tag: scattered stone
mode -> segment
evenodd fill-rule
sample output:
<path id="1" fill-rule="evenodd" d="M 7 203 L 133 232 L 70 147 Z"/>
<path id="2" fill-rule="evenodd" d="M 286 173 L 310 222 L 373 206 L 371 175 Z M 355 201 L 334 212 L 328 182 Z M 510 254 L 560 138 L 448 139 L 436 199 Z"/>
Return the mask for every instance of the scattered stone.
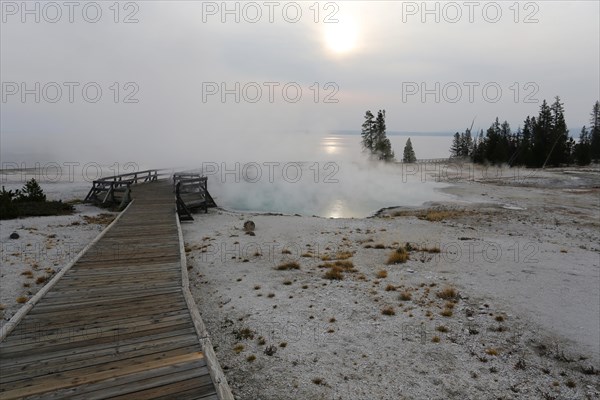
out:
<path id="1" fill-rule="evenodd" d="M 248 220 L 244 223 L 243 228 L 244 226 L 244 231 L 249 232 L 253 232 L 255 229 L 255 224 L 253 221 L 249 220 Z"/>
<path id="2" fill-rule="evenodd" d="M 277 349 L 274 345 L 270 345 L 265 348 L 264 353 L 269 356 L 271 356 L 275 354 L 277 350 Z"/>
<path id="3" fill-rule="evenodd" d="M 410 273 L 414 273 L 415 271 L 412 269 L 407 269 L 406 271 Z"/>
<path id="4" fill-rule="evenodd" d="M 16 232 L 12 232 L 10 235 L 10 239 L 19 239 L 20 237 L 20 235 Z"/>

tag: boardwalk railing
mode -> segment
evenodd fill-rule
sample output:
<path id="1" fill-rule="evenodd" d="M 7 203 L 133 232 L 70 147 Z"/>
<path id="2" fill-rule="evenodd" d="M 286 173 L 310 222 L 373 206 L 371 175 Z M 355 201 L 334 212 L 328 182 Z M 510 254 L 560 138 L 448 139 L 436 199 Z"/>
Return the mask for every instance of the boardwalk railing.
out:
<path id="1" fill-rule="evenodd" d="M 208 207 L 217 207 L 216 203 L 210 194 L 207 188 L 207 177 L 201 175 L 196 173 L 177 173 L 173 175 L 173 183 L 176 196 L 177 212 L 181 220 L 194 220 L 190 211 L 201 208 L 208 213 Z"/>
<path id="2" fill-rule="evenodd" d="M 93 181 L 93 186 L 85 198 L 84 202 L 95 202 L 103 204 L 109 202 L 113 204 L 117 202 L 117 196 L 120 196 L 120 206 L 122 207 L 131 201 L 131 185 L 140 183 L 157 181 L 161 175 L 157 169 L 146 170 L 101 178 Z"/>
<path id="3" fill-rule="evenodd" d="M 469 159 L 457 158 L 433 158 L 431 159 L 418 159 L 413 163 L 416 164 L 423 164 L 428 163 L 432 164 L 439 163 L 461 163 L 469 161 L 467 160 Z M 401 160 L 396 162 L 396 164 L 408 164 Z"/>

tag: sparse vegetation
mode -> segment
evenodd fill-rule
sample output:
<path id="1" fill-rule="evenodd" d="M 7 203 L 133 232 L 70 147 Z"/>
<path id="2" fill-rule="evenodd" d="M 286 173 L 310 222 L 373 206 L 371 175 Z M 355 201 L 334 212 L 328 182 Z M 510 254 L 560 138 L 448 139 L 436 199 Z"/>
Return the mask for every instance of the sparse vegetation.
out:
<path id="1" fill-rule="evenodd" d="M 253 363 L 256 359 L 256 356 L 254 355 L 250 355 L 248 356 L 247 356 L 246 360 L 251 363 L 252 361 Z"/>
<path id="2" fill-rule="evenodd" d="M 325 263 L 319 266 L 319 268 L 327 268 L 329 269 L 325 274 L 323 278 L 333 280 L 342 280 L 344 277 L 344 272 L 355 272 L 354 265 L 351 261 L 347 260 L 338 260 L 332 263 Z"/>
<path id="3" fill-rule="evenodd" d="M 20 296 L 16 298 L 16 302 L 20 304 L 27 302 L 28 298 L 24 296 Z"/>
<path id="4" fill-rule="evenodd" d="M 499 350 L 495 348 L 487 348 L 485 351 L 485 353 L 491 356 L 495 356 L 499 355 Z"/>
<path id="5" fill-rule="evenodd" d="M 395 285 L 389 284 L 385 287 L 385 291 L 395 291 L 396 289 Z"/>
<path id="6" fill-rule="evenodd" d="M 392 316 L 396 314 L 394 308 L 391 306 L 387 306 L 381 310 L 381 314 L 389 316 Z"/>
<path id="7" fill-rule="evenodd" d="M 328 270 L 325 274 L 324 277 L 325 279 L 336 280 L 343 280 L 344 274 L 343 276 L 343 271 L 340 267 L 334 266 Z"/>
<path id="8" fill-rule="evenodd" d="M 388 274 L 389 273 L 385 270 L 381 270 L 377 272 L 376 277 L 380 279 L 382 279 L 387 278 Z"/>
<path id="9" fill-rule="evenodd" d="M 252 339 L 254 338 L 254 332 L 249 328 L 243 328 L 234 332 L 237 340 Z"/>
<path id="10" fill-rule="evenodd" d="M 444 308 L 440 314 L 441 315 L 445 317 L 450 317 L 454 314 L 453 313 L 452 309 L 446 308 Z"/>
<path id="11" fill-rule="evenodd" d="M 399 248 L 391 253 L 388 257 L 386 264 L 390 265 L 395 264 L 405 263 L 410 259 L 409 254 L 407 250 L 403 247 L 399 247 Z"/>
<path id="12" fill-rule="evenodd" d="M 234 346 L 233 351 L 237 354 L 238 354 L 244 350 L 245 346 L 242 344 L 236 344 L 238 345 Z"/>
<path id="13" fill-rule="evenodd" d="M 454 287 L 448 286 L 443 289 L 437 293 L 437 297 L 438 297 L 445 300 L 457 300 L 459 293 Z"/>
<path id="14" fill-rule="evenodd" d="M 449 332 L 449 330 L 446 326 L 442 325 L 436 327 L 436 330 L 440 332 L 445 333 Z"/>
<path id="15" fill-rule="evenodd" d="M 448 219 L 456 218 L 465 213 L 457 210 L 428 210 L 423 214 L 419 215 L 418 218 L 426 220 L 430 222 L 437 222 L 442 221 Z"/>
<path id="16" fill-rule="evenodd" d="M 439 343 L 440 341 L 440 340 L 439 336 L 433 336 L 431 341 L 434 343 Z"/>
<path id="17" fill-rule="evenodd" d="M 401 292 L 399 296 L 399 300 L 404 301 L 410 301 L 412 298 L 412 294 L 410 291 L 406 290 L 405 290 Z"/>
<path id="18" fill-rule="evenodd" d="M 300 269 L 300 265 L 296 262 L 294 261 L 290 261 L 292 262 L 287 262 L 279 265 L 275 268 L 278 270 L 285 270 Z"/>

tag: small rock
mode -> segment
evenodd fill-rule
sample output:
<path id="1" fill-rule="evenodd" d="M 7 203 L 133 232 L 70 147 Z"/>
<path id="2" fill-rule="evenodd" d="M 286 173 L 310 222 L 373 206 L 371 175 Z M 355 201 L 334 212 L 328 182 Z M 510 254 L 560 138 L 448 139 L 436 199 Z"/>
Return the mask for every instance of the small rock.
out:
<path id="1" fill-rule="evenodd" d="M 9 237 L 11 238 L 9 239 L 19 239 L 20 237 L 20 235 L 16 232 L 12 232 Z"/>
<path id="2" fill-rule="evenodd" d="M 244 231 L 249 232 L 253 232 L 255 229 L 255 224 L 253 221 L 249 220 L 248 220 L 244 223 L 243 228 L 244 226 Z"/>
<path id="3" fill-rule="evenodd" d="M 414 273 L 415 271 L 412 269 L 407 269 L 406 271 L 410 273 Z"/>
<path id="4" fill-rule="evenodd" d="M 473 321 L 474 319 L 474 317 L 467 317 L 468 322 L 469 321 Z"/>

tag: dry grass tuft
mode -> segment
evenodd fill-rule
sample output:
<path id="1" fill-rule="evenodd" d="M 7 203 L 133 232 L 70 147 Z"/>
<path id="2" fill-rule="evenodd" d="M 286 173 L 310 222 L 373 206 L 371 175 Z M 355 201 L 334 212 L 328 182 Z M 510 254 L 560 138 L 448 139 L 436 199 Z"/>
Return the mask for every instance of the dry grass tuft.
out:
<path id="1" fill-rule="evenodd" d="M 249 363 L 250 361 L 250 363 L 255 361 L 256 360 L 256 356 L 254 355 L 249 355 L 246 359 Z"/>
<path id="2" fill-rule="evenodd" d="M 444 308 L 440 314 L 441 315 L 445 317 L 450 317 L 454 314 L 453 313 L 452 309 L 446 308 L 445 309 Z"/>
<path id="3" fill-rule="evenodd" d="M 412 295 L 410 291 L 405 290 L 401 292 L 399 296 L 399 300 L 404 301 L 409 301 L 412 299 Z"/>
<path id="4" fill-rule="evenodd" d="M 115 217 L 116 216 L 112 214 L 102 213 L 95 216 L 90 216 L 84 215 L 83 218 L 87 224 L 97 224 L 106 225 L 110 224 L 114 219 Z"/>
<path id="5" fill-rule="evenodd" d="M 48 278 L 47 276 L 38 276 L 36 279 L 36 284 L 42 284 L 46 282 Z"/>
<path id="6" fill-rule="evenodd" d="M 324 275 L 325 280 L 326 279 L 335 280 L 343 280 L 344 274 L 343 276 L 343 271 L 340 267 L 334 266 L 328 270 Z"/>
<path id="7" fill-rule="evenodd" d="M 295 261 L 291 261 L 291 262 L 284 263 L 277 266 L 276 269 L 277 270 L 285 270 L 300 269 L 300 265 L 296 262 Z"/>
<path id="8" fill-rule="evenodd" d="M 16 302 L 20 304 L 27 302 L 27 297 L 23 296 L 19 296 L 18 298 L 17 296 Z"/>
<path id="9" fill-rule="evenodd" d="M 338 252 L 335 257 L 336 260 L 345 260 L 350 258 L 354 256 L 353 252 L 345 251 L 341 252 Z"/>
<path id="10" fill-rule="evenodd" d="M 447 219 L 456 218 L 464 214 L 465 213 L 460 211 L 454 210 L 427 210 L 425 214 L 422 214 L 417 217 L 420 219 L 424 219 L 430 222 L 437 222 L 442 221 Z"/>
<path id="11" fill-rule="evenodd" d="M 236 344 L 238 345 L 234 346 L 233 351 L 237 354 L 238 354 L 244 350 L 245 346 L 242 344 Z"/>
<path id="12" fill-rule="evenodd" d="M 372 246 L 372 247 L 376 249 L 384 249 L 387 247 L 383 244 L 379 243 Z"/>
<path id="13" fill-rule="evenodd" d="M 436 330 L 440 332 L 445 333 L 449 332 L 449 330 L 446 326 L 442 325 L 436 327 Z"/>
<path id="14" fill-rule="evenodd" d="M 487 348 L 485 351 L 485 353 L 491 356 L 495 356 L 499 355 L 499 350 L 495 348 Z"/>
<path id="15" fill-rule="evenodd" d="M 288 249 L 284 248 L 281 253 L 282 254 L 292 254 L 292 252 Z"/>
<path id="16" fill-rule="evenodd" d="M 390 265 L 394 264 L 405 263 L 409 260 L 410 257 L 408 252 L 407 251 L 404 247 L 400 247 L 389 255 L 386 264 Z"/>
<path id="17" fill-rule="evenodd" d="M 396 289 L 395 285 L 389 284 L 385 287 L 385 291 L 395 291 Z"/>
<path id="18" fill-rule="evenodd" d="M 382 279 L 387 278 L 388 274 L 389 273 L 385 270 L 381 270 L 377 272 L 376 277 L 380 279 Z"/>
<path id="19" fill-rule="evenodd" d="M 440 341 L 440 340 L 439 336 L 433 336 L 431 341 L 434 343 L 439 343 Z"/>
<path id="20" fill-rule="evenodd" d="M 387 306 L 381 310 L 381 314 L 389 316 L 392 316 L 396 314 L 394 308 L 391 306 Z"/>
<path id="21" fill-rule="evenodd" d="M 323 278 L 333 280 L 342 280 L 344 276 L 343 275 L 344 272 L 355 272 L 354 264 L 348 260 L 338 260 L 332 263 L 325 263 L 319 266 L 319 268 L 327 268 L 329 269 L 325 274 Z"/>
<path id="22" fill-rule="evenodd" d="M 454 287 L 448 286 L 443 289 L 437 293 L 437 297 L 438 297 L 445 300 L 458 300 L 459 293 L 458 292 Z"/>

